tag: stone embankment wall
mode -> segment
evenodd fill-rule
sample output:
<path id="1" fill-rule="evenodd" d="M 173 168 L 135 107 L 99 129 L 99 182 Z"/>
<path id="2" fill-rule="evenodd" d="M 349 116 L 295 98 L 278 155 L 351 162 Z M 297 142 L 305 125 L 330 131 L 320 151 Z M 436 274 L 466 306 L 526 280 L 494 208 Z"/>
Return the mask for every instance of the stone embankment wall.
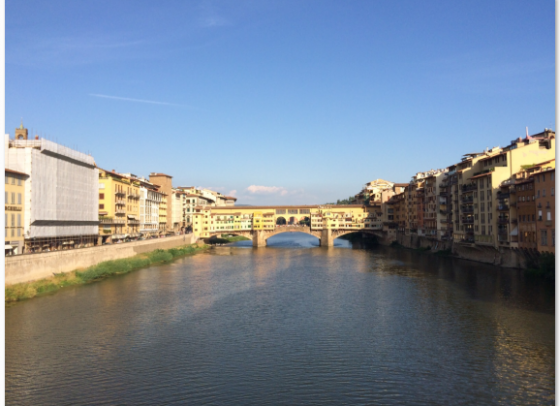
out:
<path id="1" fill-rule="evenodd" d="M 8 285 L 50 277 L 55 273 L 63 273 L 82 268 L 86 268 L 104 261 L 125 258 L 159 249 L 168 249 L 183 245 L 195 243 L 198 238 L 193 234 L 184 235 L 118 244 L 106 245 L 94 247 L 35 254 L 5 257 L 5 284 Z"/>
<path id="2" fill-rule="evenodd" d="M 380 244 L 387 245 L 395 241 L 404 247 L 413 249 L 424 248 L 430 248 L 434 252 L 445 250 L 450 250 L 455 257 L 490 264 L 507 268 L 517 268 L 526 269 L 531 260 L 538 260 L 538 254 L 526 252 L 522 250 L 517 250 L 504 247 L 497 249 L 491 246 L 486 246 L 470 244 L 453 243 L 452 241 L 437 241 L 413 234 L 409 234 L 398 232 L 392 238 L 378 239 Z M 535 256 L 530 259 L 530 255 Z"/>

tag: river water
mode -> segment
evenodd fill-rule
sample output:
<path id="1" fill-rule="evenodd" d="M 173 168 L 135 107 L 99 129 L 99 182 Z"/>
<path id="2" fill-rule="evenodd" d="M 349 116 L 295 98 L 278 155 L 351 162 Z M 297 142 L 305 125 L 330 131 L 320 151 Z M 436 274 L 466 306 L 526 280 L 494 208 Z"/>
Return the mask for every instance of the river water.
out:
<path id="1" fill-rule="evenodd" d="M 318 247 L 318 240 L 306 234 L 281 234 L 270 239 L 270 247 L 255 249 L 246 241 L 122 276 L 23 302 L 6 309 L 6 400 L 9 405 L 368 405 L 554 405 L 554 290 L 550 283 L 525 278 L 520 272 L 388 247 L 360 248 L 338 238 L 332 248 Z"/>

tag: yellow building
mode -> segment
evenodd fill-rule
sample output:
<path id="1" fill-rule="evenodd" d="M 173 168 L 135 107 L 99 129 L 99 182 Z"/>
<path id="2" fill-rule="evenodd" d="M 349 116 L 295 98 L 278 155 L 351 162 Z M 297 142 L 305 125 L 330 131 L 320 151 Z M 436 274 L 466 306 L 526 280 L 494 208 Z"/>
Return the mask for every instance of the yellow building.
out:
<path id="1" fill-rule="evenodd" d="M 165 193 L 161 192 L 162 196 L 162 198 L 160 202 L 158 212 L 159 210 L 159 234 L 161 235 L 165 235 L 167 230 L 167 196 Z"/>
<path id="2" fill-rule="evenodd" d="M 278 227 L 297 225 L 302 221 L 306 221 L 311 224 L 311 229 L 316 231 L 324 228 L 335 229 L 354 230 L 358 231 L 366 227 L 367 209 L 363 206 L 340 206 L 256 206 L 242 207 L 236 206 L 234 211 L 229 207 L 218 207 L 198 206 L 194 208 L 193 219 L 193 232 L 202 238 L 206 238 L 218 232 L 228 233 L 238 231 L 258 230 L 272 231 Z"/>
<path id="3" fill-rule="evenodd" d="M 108 171 L 99 169 L 99 217 L 100 221 L 99 232 L 102 243 L 109 243 L 122 242 L 126 240 L 135 240 L 140 236 L 139 231 L 140 224 L 139 213 L 139 206 L 140 192 L 139 183 L 132 178 L 119 174 L 114 171 Z"/>
<path id="4" fill-rule="evenodd" d="M 22 254 L 24 250 L 24 218 L 25 196 L 25 182 L 28 177 L 26 174 L 8 169 L 5 169 L 5 255 L 15 255 Z"/>

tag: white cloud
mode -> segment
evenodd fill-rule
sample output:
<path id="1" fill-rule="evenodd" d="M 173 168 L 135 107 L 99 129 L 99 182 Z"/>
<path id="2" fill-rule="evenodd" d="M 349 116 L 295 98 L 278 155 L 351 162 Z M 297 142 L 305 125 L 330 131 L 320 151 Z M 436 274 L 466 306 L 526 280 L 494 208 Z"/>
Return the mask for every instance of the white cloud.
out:
<path id="1" fill-rule="evenodd" d="M 114 96 L 99 94 L 88 94 L 91 96 L 102 98 L 114 99 L 117 100 L 128 101 L 144 103 L 173 106 L 182 107 L 189 107 L 190 109 L 190 106 L 175 104 L 166 102 L 162 102 L 149 100 L 138 99 L 122 97 Z"/>
<path id="2" fill-rule="evenodd" d="M 205 18 L 204 18 L 200 21 L 200 25 L 203 27 L 218 27 L 225 26 L 230 24 L 228 20 L 222 17 L 218 16 L 210 16 Z"/>
<path id="3" fill-rule="evenodd" d="M 232 190 L 228 193 L 228 197 L 229 196 L 235 197 L 237 193 L 237 190 Z"/>
<path id="4" fill-rule="evenodd" d="M 247 188 L 247 189 L 250 193 L 255 194 L 278 194 L 282 196 L 288 195 L 288 191 L 283 187 L 269 186 L 262 186 L 252 185 Z"/>

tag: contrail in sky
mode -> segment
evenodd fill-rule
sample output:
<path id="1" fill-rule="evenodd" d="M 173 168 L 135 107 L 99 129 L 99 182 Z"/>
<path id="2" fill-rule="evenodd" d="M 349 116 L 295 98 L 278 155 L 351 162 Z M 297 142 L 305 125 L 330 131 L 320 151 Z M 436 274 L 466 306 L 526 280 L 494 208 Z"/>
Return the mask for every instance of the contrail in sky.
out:
<path id="1" fill-rule="evenodd" d="M 190 106 L 164 102 L 155 101 L 129 98 L 114 96 L 98 94 L 90 94 L 88 95 L 96 97 L 105 98 L 119 100 L 135 102 L 152 104 L 163 105 L 193 108 Z"/>

